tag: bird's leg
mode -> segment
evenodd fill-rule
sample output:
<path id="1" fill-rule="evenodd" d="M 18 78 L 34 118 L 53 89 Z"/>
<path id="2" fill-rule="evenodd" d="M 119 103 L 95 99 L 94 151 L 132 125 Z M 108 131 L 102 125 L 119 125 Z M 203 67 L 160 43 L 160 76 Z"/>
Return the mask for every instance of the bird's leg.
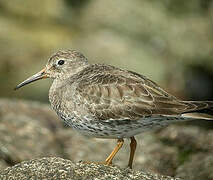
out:
<path id="1" fill-rule="evenodd" d="M 108 165 L 112 164 L 112 161 L 117 152 L 119 151 L 122 146 L 124 142 L 124 140 L 122 139 L 118 139 L 117 141 L 117 145 L 108 157 L 105 161 L 105 164 Z"/>
<path id="2" fill-rule="evenodd" d="M 130 148 L 130 155 L 129 160 L 128 167 L 132 169 L 132 165 L 135 152 L 137 146 L 137 142 L 135 138 L 134 137 L 134 136 L 129 139 L 131 139 Z"/>

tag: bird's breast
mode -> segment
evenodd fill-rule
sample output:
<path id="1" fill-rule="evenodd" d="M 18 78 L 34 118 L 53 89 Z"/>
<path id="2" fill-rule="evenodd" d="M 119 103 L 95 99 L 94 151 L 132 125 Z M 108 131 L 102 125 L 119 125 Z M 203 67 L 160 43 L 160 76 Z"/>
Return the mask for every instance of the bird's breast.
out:
<path id="1" fill-rule="evenodd" d="M 49 91 L 49 100 L 52 108 L 63 121 L 70 126 L 72 123 L 72 122 L 76 117 L 75 113 L 74 112 L 76 111 L 76 107 L 75 100 L 73 94 L 72 85 L 71 85 L 68 87 L 58 81 L 54 81 Z"/>

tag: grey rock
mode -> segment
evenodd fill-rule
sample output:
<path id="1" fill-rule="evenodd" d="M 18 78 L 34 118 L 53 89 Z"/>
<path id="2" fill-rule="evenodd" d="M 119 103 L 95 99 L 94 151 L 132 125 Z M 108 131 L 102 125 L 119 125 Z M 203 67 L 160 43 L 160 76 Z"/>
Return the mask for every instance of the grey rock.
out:
<path id="1" fill-rule="evenodd" d="M 10 101 L 5 99 L 1 99 L 0 102 L 0 158 L 1 162 L 6 162 L 10 166 L 22 161 L 28 159 L 50 155 L 60 155 L 61 151 L 59 146 L 57 145 L 56 140 L 54 135 L 54 131 L 57 125 L 56 121 L 54 125 L 51 121 L 53 116 L 50 109 L 47 110 L 47 106 L 39 103 L 28 102 L 22 101 Z M 1 169 L 5 166 L 1 167 Z"/>
<path id="2" fill-rule="evenodd" d="M 159 138 L 168 145 L 169 144 L 177 149 L 177 164 L 175 172 L 175 176 L 185 178 L 183 179 L 196 180 L 204 179 L 206 180 L 213 179 L 213 131 L 211 130 L 203 129 L 196 126 L 190 126 L 187 122 L 187 125 L 175 126 L 171 126 L 163 130 L 158 133 Z M 164 175 L 165 173 L 160 172 Z"/>
<path id="3" fill-rule="evenodd" d="M 25 161 L 12 167 L 10 167 L 4 170 L 0 171 L 0 179 L 24 179 L 22 180 L 29 179 L 67 179 L 105 179 L 113 179 L 118 180 L 122 179 L 125 180 L 132 179 L 137 180 L 135 179 L 146 180 L 175 180 L 176 178 L 154 174 L 146 173 L 139 171 L 130 170 L 129 168 L 123 169 L 113 166 L 108 166 L 93 164 L 87 164 L 81 163 L 73 164 L 70 160 L 66 160 L 61 158 L 50 157 L 48 158 L 36 159 L 28 161 Z"/>
<path id="4" fill-rule="evenodd" d="M 213 130 L 201 128 L 197 126 L 193 126 L 193 122 L 179 125 L 178 124 L 174 125 L 172 125 L 166 128 L 159 131 L 158 135 L 161 140 L 166 143 L 171 145 L 172 143 L 183 150 L 190 149 L 192 149 L 193 152 L 202 151 L 208 152 L 213 151 L 212 146 L 213 148 Z M 213 123 L 210 123 L 212 127 L 213 127 Z"/>
<path id="5" fill-rule="evenodd" d="M 199 180 L 203 179 L 204 180 L 208 180 L 213 179 L 213 157 L 212 153 L 197 153 L 199 154 L 192 155 L 188 161 L 179 166 L 176 172 L 178 177 L 181 177 L 185 179 L 192 180 Z"/>

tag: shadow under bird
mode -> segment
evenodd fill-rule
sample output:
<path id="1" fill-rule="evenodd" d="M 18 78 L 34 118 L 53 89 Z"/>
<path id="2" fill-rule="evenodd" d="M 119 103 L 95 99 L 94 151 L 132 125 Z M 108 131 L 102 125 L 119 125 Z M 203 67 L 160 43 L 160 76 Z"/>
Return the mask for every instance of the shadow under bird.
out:
<path id="1" fill-rule="evenodd" d="M 130 149 L 130 154 L 128 166 L 132 168 L 133 159 L 137 144 L 134 136 L 145 131 L 164 126 L 174 122 L 198 119 L 212 120 L 213 118 L 211 115 L 203 114 L 203 111 L 208 110 L 212 111 L 213 105 L 213 101 L 183 101 L 171 95 L 165 91 L 155 83 L 146 77 L 137 73 L 108 65 L 98 64 L 90 64 L 84 55 L 74 50 L 66 50 L 57 52 L 50 57 L 44 69 L 19 84 L 15 89 L 18 89 L 23 86 L 37 80 L 47 78 L 53 79 L 52 85 L 49 91 L 49 99 L 52 107 L 63 121 L 68 125 L 85 135 L 98 138 L 117 139 L 117 145 L 105 161 L 104 164 L 108 165 L 112 164 L 112 160 L 124 143 L 124 138 L 131 138 Z"/>

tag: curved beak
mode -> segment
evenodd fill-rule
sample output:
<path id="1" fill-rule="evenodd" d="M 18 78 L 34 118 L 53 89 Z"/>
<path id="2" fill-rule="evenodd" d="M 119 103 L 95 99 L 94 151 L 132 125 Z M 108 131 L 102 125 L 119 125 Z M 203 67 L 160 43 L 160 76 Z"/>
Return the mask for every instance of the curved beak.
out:
<path id="1" fill-rule="evenodd" d="M 32 82 L 42 79 L 48 78 L 47 74 L 46 73 L 46 68 L 42 69 L 41 71 L 30 77 L 16 86 L 15 89 L 16 90 Z"/>

